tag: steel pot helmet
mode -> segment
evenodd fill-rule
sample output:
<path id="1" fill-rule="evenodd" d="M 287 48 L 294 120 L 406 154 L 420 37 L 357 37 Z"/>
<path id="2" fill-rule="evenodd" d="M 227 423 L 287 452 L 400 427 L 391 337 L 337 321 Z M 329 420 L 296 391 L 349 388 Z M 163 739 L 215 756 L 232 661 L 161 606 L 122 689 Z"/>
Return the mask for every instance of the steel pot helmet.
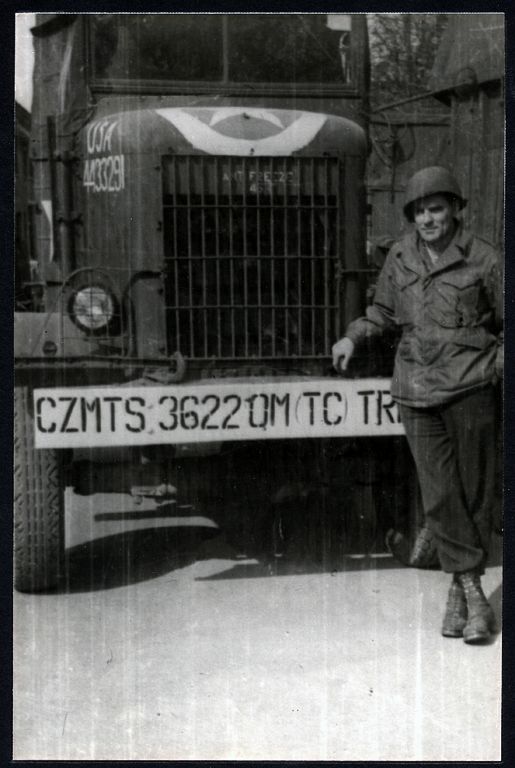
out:
<path id="1" fill-rule="evenodd" d="M 442 194 L 450 197 L 458 201 L 460 210 L 466 205 L 467 201 L 462 195 L 460 187 L 456 179 L 446 168 L 439 166 L 433 166 L 422 169 L 414 174 L 410 179 L 406 187 L 405 196 L 404 213 L 409 222 L 414 222 L 414 204 L 416 200 L 435 194 Z"/>

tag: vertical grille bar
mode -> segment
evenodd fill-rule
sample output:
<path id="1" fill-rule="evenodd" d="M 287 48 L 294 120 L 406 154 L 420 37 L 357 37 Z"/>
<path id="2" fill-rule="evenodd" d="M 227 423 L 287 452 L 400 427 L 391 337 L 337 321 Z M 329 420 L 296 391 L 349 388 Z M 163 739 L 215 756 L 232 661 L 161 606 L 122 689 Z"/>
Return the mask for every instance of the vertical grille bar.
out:
<path id="1" fill-rule="evenodd" d="M 235 256 L 234 249 L 234 219 L 233 196 L 233 181 L 232 168 L 231 166 L 230 181 L 230 196 L 229 219 L 229 256 L 230 302 L 230 307 L 228 312 L 229 318 L 231 354 L 234 358 L 236 354 L 235 310 L 234 287 L 234 260 Z M 227 310 L 220 309 L 220 313 Z"/>
<path id="2" fill-rule="evenodd" d="M 298 354 L 302 354 L 302 337 L 300 331 L 301 320 L 300 315 L 300 305 L 302 290 L 302 215 L 302 198 L 301 191 L 303 187 L 304 176 L 303 172 L 304 168 L 300 165 L 299 158 L 296 158 L 297 170 L 300 180 L 297 191 L 296 220 L 297 259 L 296 282 L 296 291 L 291 297 L 291 311 L 292 317 L 294 310 L 294 299 L 296 298 L 297 309 L 296 316 L 296 320 L 298 335 L 298 341 L 297 346 L 298 350 Z"/>
<path id="3" fill-rule="evenodd" d="M 262 167 L 260 161 L 260 157 L 256 157 L 256 170 L 257 182 L 256 186 L 257 196 L 257 204 L 256 208 L 257 212 L 257 330 L 258 352 L 260 358 L 262 355 L 262 288 L 261 265 L 261 259 L 262 255 L 261 248 L 261 228 L 262 224 L 261 213 L 261 179 L 263 178 Z"/>
<path id="4" fill-rule="evenodd" d="M 288 336 L 288 288 L 289 272 L 288 267 L 289 243 L 288 236 L 289 208 L 289 191 L 286 186 L 284 200 L 284 268 L 284 286 L 283 290 L 284 304 L 282 312 L 282 316 L 284 331 L 284 352 L 286 356 L 288 353 L 288 344 L 287 340 Z M 287 185 L 286 179 L 284 184 Z"/>
<path id="5" fill-rule="evenodd" d="M 316 301 L 315 290 L 315 278 L 314 274 L 315 270 L 315 185 L 316 184 L 314 158 L 311 158 L 311 201 L 310 220 L 311 224 L 310 239 L 310 264 L 311 286 L 310 294 L 311 302 L 311 353 L 314 354 L 316 346 L 315 337 L 316 315 L 315 305 Z"/>
<path id="6" fill-rule="evenodd" d="M 246 158 L 243 158 L 242 165 L 242 172 L 243 177 L 242 182 L 243 218 L 242 234 L 243 244 L 243 315 L 244 321 L 243 325 L 244 329 L 244 354 L 248 359 L 249 353 L 249 344 L 248 291 L 248 218 L 249 210 L 247 201 L 248 193 L 248 167 Z"/>
<path id="7" fill-rule="evenodd" d="M 276 325 L 275 292 L 276 259 L 275 238 L 275 220 L 274 213 L 277 202 L 272 190 L 270 209 L 270 236 L 269 240 L 270 244 L 270 301 L 271 305 L 270 316 L 271 353 L 274 358 L 276 355 L 276 338 L 277 330 Z M 273 175 L 278 169 L 278 164 L 274 157 L 271 160 L 271 171 Z"/>
<path id="8" fill-rule="evenodd" d="M 323 312 L 323 317 L 324 321 L 323 326 L 324 330 L 323 343 L 324 352 L 329 352 L 329 330 L 328 319 L 329 321 L 330 304 L 329 281 L 330 277 L 328 273 L 329 260 L 324 257 L 323 262 L 324 305 Z M 325 253 L 329 253 L 328 231 L 329 223 L 329 196 L 328 192 L 329 186 L 329 181 L 328 176 L 331 172 L 328 158 L 324 158 L 325 181 L 324 190 L 324 249 Z"/>
<path id="9" fill-rule="evenodd" d="M 208 169 L 203 163 L 200 167 L 201 181 L 201 255 L 202 287 L 203 305 L 202 309 L 203 345 L 203 353 L 204 357 L 208 357 L 208 347 L 207 288 L 206 257 L 208 256 L 206 245 L 206 209 L 207 205 L 206 194 L 206 183 L 205 176 Z"/>
<path id="10" fill-rule="evenodd" d="M 214 193 L 215 203 L 214 215 L 215 223 L 215 247 L 213 255 L 215 266 L 215 273 L 216 271 L 218 262 L 220 258 L 220 212 L 221 208 L 219 187 L 220 181 L 220 166 L 218 157 L 215 157 L 214 161 L 215 175 L 213 180 L 215 195 Z M 217 337 L 218 341 L 215 340 L 219 355 L 220 333 L 220 328 L 216 322 L 217 332 Z M 216 317 L 217 319 L 219 310 L 215 309 Z"/>
<path id="11" fill-rule="evenodd" d="M 343 219 L 341 217 L 341 205 L 345 205 L 343 194 L 341 201 L 336 208 L 333 229 L 335 240 L 335 254 L 337 258 L 341 252 L 341 234 L 342 221 L 345 222 L 345 209 Z M 341 277 L 339 269 L 336 275 L 336 271 L 333 267 L 332 277 L 336 280 L 333 293 L 335 304 L 335 311 L 333 315 L 335 324 L 334 333 L 338 333 L 340 329 L 340 304 L 338 299 L 340 294 L 341 286 Z M 335 177 L 334 183 L 338 191 L 344 179 L 346 171 L 343 159 L 341 168 L 337 166 L 334 173 Z"/>
<path id="12" fill-rule="evenodd" d="M 179 253 L 178 244 L 178 220 L 176 198 L 177 200 L 178 179 L 177 175 L 178 171 L 176 158 L 174 156 L 173 161 L 173 182 L 174 198 L 175 202 L 173 206 L 173 257 L 172 261 L 173 265 L 175 304 L 175 350 L 181 349 L 180 316 L 180 298 L 179 287 L 180 283 L 179 278 L 179 261 L 178 257 Z"/>
<path id="13" fill-rule="evenodd" d="M 190 353 L 193 358 L 195 355 L 194 319 L 193 308 L 193 273 L 192 266 L 193 262 L 192 257 L 192 237 L 191 214 L 192 210 L 191 197 L 191 191 L 192 187 L 191 180 L 191 159 L 188 155 L 186 159 L 186 196 L 187 202 L 186 206 L 187 220 L 187 250 L 188 256 L 187 260 L 188 278 L 189 319 Z"/>

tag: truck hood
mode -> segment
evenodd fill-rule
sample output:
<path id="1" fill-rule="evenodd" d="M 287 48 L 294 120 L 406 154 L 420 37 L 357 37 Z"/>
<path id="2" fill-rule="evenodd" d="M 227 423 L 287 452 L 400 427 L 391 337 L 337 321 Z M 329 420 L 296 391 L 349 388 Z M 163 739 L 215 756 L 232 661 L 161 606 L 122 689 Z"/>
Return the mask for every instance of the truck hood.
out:
<path id="1" fill-rule="evenodd" d="M 154 109 L 145 109 L 115 113 L 89 123 L 83 129 L 86 154 L 160 152 L 184 154 L 199 154 L 245 156 L 286 156 L 296 154 L 334 154 L 365 155 L 367 146 L 365 130 L 348 119 L 315 112 L 248 107 L 166 107 Z"/>

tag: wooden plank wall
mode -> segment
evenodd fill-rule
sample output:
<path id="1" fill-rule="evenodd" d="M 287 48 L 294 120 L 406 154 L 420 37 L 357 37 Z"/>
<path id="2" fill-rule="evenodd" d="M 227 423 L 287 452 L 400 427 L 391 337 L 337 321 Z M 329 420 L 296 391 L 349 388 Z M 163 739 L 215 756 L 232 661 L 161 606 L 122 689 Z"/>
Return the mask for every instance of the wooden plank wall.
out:
<path id="1" fill-rule="evenodd" d="M 504 228 L 504 98 L 500 80 L 482 84 L 468 94 L 452 94 L 447 120 L 444 115 L 429 119 L 413 113 L 400 121 L 397 131 L 399 138 L 398 159 L 395 165 L 386 165 L 379 155 L 385 146 L 372 142 L 372 151 L 369 160 L 367 184 L 369 208 L 368 235 L 370 240 L 375 242 L 385 237 L 398 237 L 408 228 L 402 213 L 405 184 L 412 173 L 425 166 L 439 164 L 449 167 L 455 174 L 469 203 L 463 213 L 463 220 L 475 233 L 490 241 L 497 247 L 502 247 Z M 371 133 L 384 137 L 386 127 L 373 124 Z"/>

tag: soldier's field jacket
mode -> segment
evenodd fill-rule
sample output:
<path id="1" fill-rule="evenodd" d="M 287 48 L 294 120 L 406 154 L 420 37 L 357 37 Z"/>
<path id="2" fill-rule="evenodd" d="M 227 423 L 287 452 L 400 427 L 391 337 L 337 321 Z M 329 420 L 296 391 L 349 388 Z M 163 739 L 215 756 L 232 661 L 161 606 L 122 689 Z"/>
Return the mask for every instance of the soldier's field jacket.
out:
<path id="1" fill-rule="evenodd" d="M 434 265 L 416 231 L 407 235 L 392 246 L 379 278 L 373 304 L 367 308 L 366 316 L 352 322 L 345 333 L 356 345 L 367 337 L 381 334 L 386 326 L 395 324 L 402 326 L 402 334 L 396 354 L 391 396 L 401 403 L 415 407 L 428 407 L 440 405 L 466 393 L 482 387 L 496 378 L 496 357 L 502 354 L 502 284 L 500 256 L 491 245 L 458 226 L 454 238 Z"/>

